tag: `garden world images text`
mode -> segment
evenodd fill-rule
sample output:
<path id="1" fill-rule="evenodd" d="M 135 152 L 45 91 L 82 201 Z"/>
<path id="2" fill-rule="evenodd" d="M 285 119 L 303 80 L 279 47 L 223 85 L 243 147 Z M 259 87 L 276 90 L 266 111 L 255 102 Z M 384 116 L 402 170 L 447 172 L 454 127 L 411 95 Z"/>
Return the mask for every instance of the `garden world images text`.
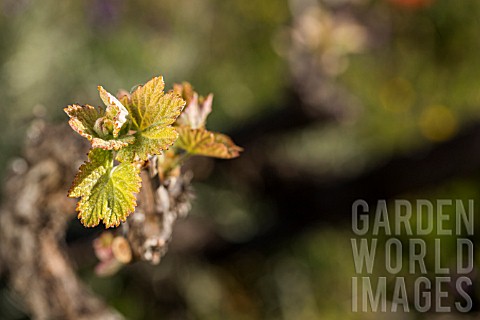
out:
<path id="1" fill-rule="evenodd" d="M 472 281 L 470 276 L 474 268 L 474 244 L 469 238 L 474 235 L 474 200 L 467 201 L 447 199 L 430 200 L 420 199 L 414 201 L 402 200 L 393 200 L 390 207 L 385 200 L 379 200 L 374 206 L 361 199 L 352 203 L 352 230 L 356 237 L 351 239 L 351 243 L 356 276 L 352 277 L 352 312 L 383 312 L 400 310 L 406 312 L 413 310 L 420 312 L 449 312 L 453 311 L 468 312 L 472 307 L 472 299 L 469 293 L 472 289 Z"/>

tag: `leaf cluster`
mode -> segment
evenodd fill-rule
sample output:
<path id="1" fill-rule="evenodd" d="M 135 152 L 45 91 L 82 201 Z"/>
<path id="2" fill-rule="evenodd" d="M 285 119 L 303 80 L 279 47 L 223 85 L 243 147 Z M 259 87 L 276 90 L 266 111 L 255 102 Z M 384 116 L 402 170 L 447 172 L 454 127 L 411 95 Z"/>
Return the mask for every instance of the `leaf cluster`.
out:
<path id="1" fill-rule="evenodd" d="M 191 155 L 200 155 L 221 158 L 236 158 L 242 149 L 234 144 L 228 136 L 205 130 L 206 119 L 211 110 L 213 95 L 209 95 L 205 98 L 198 95 L 189 83 L 175 84 L 173 90 L 164 93 L 165 85 L 162 76 L 151 79 L 144 85 L 139 86 L 131 93 L 121 91 L 115 96 L 106 91 L 102 86 L 98 87 L 100 97 L 106 108 L 74 104 L 63 109 L 70 118 L 69 123 L 73 130 L 90 141 L 92 146 L 87 160 L 80 168 L 68 193 L 69 197 L 82 197 L 77 205 L 78 217 L 85 226 L 92 227 L 103 221 L 106 228 L 117 226 L 122 222 L 134 211 L 136 204 L 136 195 L 140 190 L 141 184 L 140 171 L 150 158 L 158 156 L 157 171 L 163 175 L 178 172 L 182 160 Z"/>

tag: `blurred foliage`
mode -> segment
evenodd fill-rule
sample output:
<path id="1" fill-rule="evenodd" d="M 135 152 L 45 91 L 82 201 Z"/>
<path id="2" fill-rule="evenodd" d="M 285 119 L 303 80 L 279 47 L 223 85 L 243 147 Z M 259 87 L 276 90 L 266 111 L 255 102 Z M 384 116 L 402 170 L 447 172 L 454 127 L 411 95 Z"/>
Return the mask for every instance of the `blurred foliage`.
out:
<path id="1" fill-rule="evenodd" d="M 262 5 L 246 4 L 242 1 L 145 1 L 99 0 L 58 2 L 49 0 L 40 2 L 6 0 L 1 3 L 3 9 L 0 18 L 0 58 L 2 62 L 0 73 L 0 92 L 3 96 L 1 110 L 5 116 L 7 125 L 1 128 L 2 143 L 5 147 L 0 162 L 4 164 L 12 152 L 18 151 L 17 139 L 26 129 L 25 122 L 32 114 L 32 109 L 37 105 L 45 106 L 48 117 L 54 119 L 64 119 L 61 108 L 74 101 L 100 101 L 95 92 L 95 84 L 101 84 L 108 90 L 143 83 L 154 75 L 163 74 L 168 84 L 189 80 L 200 93 L 215 92 L 215 111 L 210 120 L 211 129 L 220 131 L 229 127 L 232 119 L 239 121 L 253 116 L 264 109 L 275 105 L 283 97 L 278 94 L 285 83 L 286 67 L 270 46 L 271 39 L 278 25 L 288 20 L 288 9 L 285 2 L 265 1 Z"/>
<path id="2" fill-rule="evenodd" d="M 471 13 L 480 11 L 480 4 L 474 1 L 468 1 L 459 6 L 450 1 L 436 1 L 426 8 L 408 8 L 396 6 L 384 1 L 350 1 L 358 3 L 355 10 L 362 12 L 361 19 L 357 18 L 356 23 L 366 25 L 368 36 L 367 47 L 360 53 L 348 55 L 348 68 L 331 80 L 346 87 L 354 97 L 356 108 L 340 125 L 321 126 L 285 136 L 285 144 L 277 146 L 276 155 L 310 170 L 349 175 L 362 170 L 368 165 L 374 165 L 389 155 L 401 152 L 406 153 L 433 142 L 445 141 L 453 137 L 463 126 L 478 120 L 480 113 L 480 79 L 478 75 L 480 64 L 477 54 L 480 48 L 479 33 L 480 27 L 478 19 L 471 18 Z M 315 10 L 327 11 L 326 7 L 314 5 Z M 335 4 L 349 1 L 327 1 Z M 376 29 L 372 30 L 372 23 Z"/>
<path id="3" fill-rule="evenodd" d="M 301 88 L 297 61 L 292 61 L 291 48 L 298 45 L 316 60 L 313 64 L 323 76 L 325 87 L 336 86 L 346 89 L 353 107 L 338 122 L 313 126 L 264 141 L 273 160 L 317 174 L 338 177 L 354 175 L 385 160 L 393 154 L 405 153 L 450 139 L 464 128 L 479 120 L 480 102 L 479 52 L 480 46 L 480 1 L 328 0 L 198 1 L 108 0 L 62 1 L 2 0 L 0 17 L 0 110 L 4 120 L 0 131 L 1 143 L 0 164 L 4 169 L 8 159 L 19 153 L 20 142 L 33 115 L 65 121 L 62 108 L 73 101 L 95 101 L 100 105 L 94 85 L 101 84 L 108 90 L 146 81 L 153 75 L 164 74 L 167 84 L 189 80 L 201 94 L 215 93 L 213 112 L 208 125 L 214 130 L 227 131 L 281 106 L 286 96 L 286 89 L 294 83 Z M 235 256 L 218 265 L 199 258 L 169 253 L 158 268 L 140 264 L 129 266 L 113 278 L 101 279 L 92 274 L 94 260 L 84 261 L 80 273 L 93 289 L 130 319 L 395 319 L 391 314 L 351 314 L 351 278 L 354 274 L 350 241 L 350 224 L 310 231 L 269 253 L 252 250 Z M 234 242 L 244 241 L 268 227 L 275 218 L 273 206 L 257 197 L 254 190 L 246 190 L 224 177 L 201 177 L 196 186 L 198 197 L 191 216 L 210 219 L 220 234 Z M 406 199 L 469 198 L 479 200 L 479 176 L 468 179 L 457 179 L 420 194 L 402 195 Z M 21 302 L 3 288 L 0 292 L 0 319 L 22 319 Z M 399 314 L 398 319 L 431 319 L 431 315 Z"/>

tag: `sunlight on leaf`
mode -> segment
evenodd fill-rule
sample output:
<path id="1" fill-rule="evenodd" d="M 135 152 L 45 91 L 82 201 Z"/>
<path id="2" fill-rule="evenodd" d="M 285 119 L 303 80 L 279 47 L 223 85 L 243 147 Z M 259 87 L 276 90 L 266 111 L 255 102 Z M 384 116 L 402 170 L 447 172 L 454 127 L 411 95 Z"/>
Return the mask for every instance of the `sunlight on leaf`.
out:
<path id="1" fill-rule="evenodd" d="M 138 132 L 135 136 L 136 140 L 135 144 L 132 144 L 120 150 L 117 155 L 116 159 L 121 162 L 130 162 L 136 159 L 141 160 L 146 160 L 150 154 L 151 155 L 159 154 L 161 151 L 166 149 L 174 143 L 178 136 L 178 134 L 172 126 L 152 126 L 145 130 L 146 131 Z"/>
<path id="2" fill-rule="evenodd" d="M 64 110 L 70 118 L 69 123 L 72 129 L 84 137 L 91 141 L 94 136 L 98 136 L 94 129 L 95 124 L 98 119 L 104 116 L 105 112 L 99 108 L 94 108 L 93 106 L 87 105 L 82 106 L 74 104 L 75 105 L 70 105 L 66 108 Z"/>
<path id="3" fill-rule="evenodd" d="M 90 140 L 93 148 L 99 148 L 107 150 L 118 150 L 134 142 L 134 136 L 125 136 L 118 138 L 114 138 L 113 135 L 109 135 L 108 128 L 110 122 L 113 130 L 114 123 L 113 120 L 108 119 L 104 110 L 100 108 L 95 108 L 89 105 L 79 106 L 81 105 L 71 105 L 64 109 L 64 110 L 70 118 L 69 123 L 73 130 L 89 140 Z"/>
<path id="4" fill-rule="evenodd" d="M 113 136 L 116 138 L 124 124 L 127 122 L 128 111 L 118 99 L 106 91 L 102 86 L 98 86 L 98 90 L 101 98 L 105 105 L 107 106 L 106 111 L 106 116 L 114 122 Z"/>
<path id="5" fill-rule="evenodd" d="M 120 162 L 139 160 L 146 160 L 149 155 L 155 155 L 166 149 L 174 143 L 178 136 L 172 125 L 183 110 L 185 102 L 181 97 L 172 92 L 163 93 L 164 83 L 162 77 L 155 77 L 144 85 L 137 88 L 130 97 L 126 94 L 122 94 L 120 99 L 124 101 L 132 117 L 134 128 L 138 130 L 135 135 L 136 142 L 124 148 L 118 153 L 117 158 Z"/>
<path id="6" fill-rule="evenodd" d="M 223 134 L 211 132 L 204 129 L 192 129 L 188 127 L 182 126 L 177 128 L 179 135 L 176 145 L 178 147 L 193 155 L 200 155 L 212 157 L 228 159 L 238 157 L 240 153 L 243 149 L 235 144 L 229 137 Z"/>
<path id="7" fill-rule="evenodd" d="M 171 92 L 164 94 L 164 84 L 163 77 L 155 77 L 143 86 L 138 86 L 131 96 L 131 100 L 130 111 L 135 124 L 139 130 L 144 130 L 152 125 L 163 125 L 165 126 L 173 124 L 182 111 L 185 105 L 185 101 L 175 93 Z"/>
<path id="8" fill-rule="evenodd" d="M 82 197 L 77 205 L 78 217 L 85 226 L 90 227 L 97 226 L 102 219 L 107 228 L 114 226 L 118 226 L 120 222 L 125 221 L 129 214 L 133 212 L 136 205 L 136 201 L 135 194 L 140 191 L 141 180 L 139 175 L 140 171 L 138 167 L 130 163 L 123 163 L 117 166 L 113 167 L 113 152 L 100 149 L 92 149 L 89 154 L 89 161 L 82 165 L 69 192 L 69 197 Z"/>
<path id="9" fill-rule="evenodd" d="M 182 96 L 182 97 L 186 102 L 186 106 L 184 110 L 180 116 L 177 120 L 177 124 L 182 125 L 189 126 L 194 129 L 203 128 L 205 127 L 207 117 L 211 113 L 212 109 L 213 94 L 209 94 L 206 98 L 198 95 L 198 93 L 194 91 L 190 83 L 184 82 L 183 84 L 174 84 L 174 92 Z"/>

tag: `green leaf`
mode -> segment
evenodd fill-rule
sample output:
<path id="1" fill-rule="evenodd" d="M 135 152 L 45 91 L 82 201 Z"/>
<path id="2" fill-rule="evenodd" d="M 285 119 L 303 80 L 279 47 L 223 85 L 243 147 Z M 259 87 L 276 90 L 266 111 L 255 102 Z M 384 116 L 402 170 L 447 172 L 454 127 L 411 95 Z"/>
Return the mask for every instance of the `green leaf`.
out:
<path id="1" fill-rule="evenodd" d="M 134 123 L 138 129 L 142 131 L 153 125 L 163 125 L 165 126 L 173 124 L 182 111 L 185 104 L 185 101 L 179 96 L 172 92 L 164 93 L 164 84 L 163 77 L 155 77 L 142 86 L 138 86 L 131 96 L 131 104 L 129 107 Z"/>
<path id="2" fill-rule="evenodd" d="M 119 150 L 134 143 L 136 138 L 132 135 L 127 135 L 125 136 L 120 138 L 108 140 L 105 140 L 97 138 L 93 138 L 92 141 L 92 147 L 95 148 L 100 148 L 106 150 Z"/>
<path id="3" fill-rule="evenodd" d="M 177 128 L 179 136 L 175 146 L 193 155 L 200 155 L 219 158 L 228 159 L 238 157 L 240 153 L 243 149 L 235 144 L 229 137 L 223 134 L 208 131 L 204 129 L 194 129 L 185 126 L 181 126 Z"/>
<path id="4" fill-rule="evenodd" d="M 68 196 L 74 198 L 83 196 L 90 193 L 91 190 L 100 177 L 104 175 L 108 169 L 110 169 L 113 165 L 113 154 L 111 151 L 99 149 L 91 149 L 88 155 L 89 160 L 90 160 L 81 165 L 77 174 L 68 193 Z"/>
<path id="5" fill-rule="evenodd" d="M 121 99 L 125 104 L 132 119 L 133 125 L 132 129 L 137 130 L 135 134 L 135 143 L 124 148 L 117 154 L 117 160 L 123 162 L 127 161 L 131 162 L 137 160 L 146 160 L 149 155 L 159 154 L 173 144 L 179 135 L 172 126 L 182 111 L 186 102 L 179 96 L 172 92 L 164 93 L 164 83 L 162 77 L 155 77 L 143 86 L 138 86 L 136 90 L 130 96 L 123 94 Z"/>
<path id="6" fill-rule="evenodd" d="M 77 205 L 78 217 L 85 226 L 90 227 L 97 226 L 102 219 L 106 227 L 118 226 L 120 222 L 125 221 L 129 214 L 134 211 L 136 204 L 136 199 L 134 194 L 139 192 L 140 188 L 140 169 L 130 163 L 123 163 L 117 166 L 113 166 L 113 152 L 100 149 L 92 149 L 89 154 L 89 161 L 82 165 L 69 192 L 69 197 L 82 197 Z"/>
<path id="7" fill-rule="evenodd" d="M 100 108 L 94 108 L 93 106 L 87 105 L 82 106 L 74 104 L 75 105 L 70 105 L 66 108 L 64 110 L 70 118 L 69 123 L 73 130 L 89 140 L 90 140 L 93 148 L 99 148 L 107 150 L 118 150 L 134 142 L 134 137 L 126 135 L 119 138 L 115 138 L 107 132 L 104 132 L 109 121 L 112 123 L 112 128 L 113 130 L 114 121 L 107 118 L 104 110 Z"/>
<path id="8" fill-rule="evenodd" d="M 99 135 L 94 129 L 95 124 L 97 120 L 105 115 L 104 110 L 88 105 L 81 106 L 74 104 L 75 105 L 70 105 L 66 108 L 64 110 L 70 118 L 69 123 L 73 130 L 89 140 L 91 140 Z"/>
<path id="9" fill-rule="evenodd" d="M 143 131 L 135 133 L 135 143 L 127 146 L 119 151 L 116 159 L 121 162 L 131 162 L 136 159 L 145 160 L 151 155 L 159 154 L 161 151 L 166 149 L 174 143 L 178 137 L 178 134 L 172 126 L 152 126 Z"/>

